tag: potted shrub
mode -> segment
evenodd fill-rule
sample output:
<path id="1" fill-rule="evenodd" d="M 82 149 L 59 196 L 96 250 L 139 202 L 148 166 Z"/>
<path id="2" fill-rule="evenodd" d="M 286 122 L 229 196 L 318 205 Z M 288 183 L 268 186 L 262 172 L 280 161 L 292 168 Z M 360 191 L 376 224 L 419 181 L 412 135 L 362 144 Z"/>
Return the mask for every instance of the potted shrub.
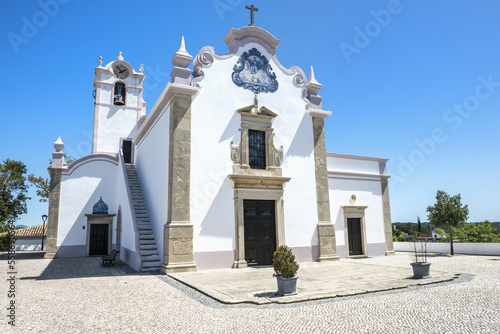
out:
<path id="1" fill-rule="evenodd" d="M 299 268 L 299 266 L 295 260 L 295 257 L 291 249 L 285 245 L 281 245 L 274 253 L 272 263 L 275 273 L 272 275 L 277 278 L 277 282 L 278 288 L 277 294 L 281 296 L 293 295 L 297 294 L 296 289 L 296 283 L 298 278 L 299 278 L 296 274 Z"/>
<path id="2" fill-rule="evenodd" d="M 412 256 L 414 261 L 411 265 L 412 265 L 414 275 L 413 278 L 419 279 L 432 277 L 430 275 L 430 267 L 431 263 L 427 262 L 428 253 L 427 242 L 427 237 L 421 237 L 413 236 L 413 247 L 414 251 Z"/>

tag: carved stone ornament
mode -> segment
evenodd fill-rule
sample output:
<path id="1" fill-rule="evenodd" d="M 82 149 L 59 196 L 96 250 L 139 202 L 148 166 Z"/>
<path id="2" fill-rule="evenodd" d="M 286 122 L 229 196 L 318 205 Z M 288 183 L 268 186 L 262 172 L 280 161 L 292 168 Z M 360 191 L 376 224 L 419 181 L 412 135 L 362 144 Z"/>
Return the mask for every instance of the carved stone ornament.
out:
<path id="1" fill-rule="evenodd" d="M 276 78 L 276 74 L 273 72 L 268 60 L 255 47 L 242 54 L 233 68 L 232 79 L 237 86 L 242 87 L 251 91 L 255 94 L 266 92 L 275 92 L 278 88 L 278 82 Z"/>
<path id="2" fill-rule="evenodd" d="M 213 64 L 214 60 L 211 54 L 207 52 L 205 52 L 199 56 L 199 62 L 203 65 L 209 67 Z"/>
<path id="3" fill-rule="evenodd" d="M 101 196 L 99 201 L 93 206 L 93 214 L 108 214 L 108 205 L 102 200 L 102 196 Z"/>
<path id="4" fill-rule="evenodd" d="M 283 162 L 283 146 L 281 146 L 279 150 L 275 148 L 274 147 L 275 153 L 274 157 L 275 159 L 275 166 L 281 166 Z"/>
<path id="5" fill-rule="evenodd" d="M 233 163 L 238 164 L 240 163 L 241 151 L 240 149 L 241 143 L 237 145 L 233 145 L 233 142 L 231 142 L 231 158 L 233 162 Z"/>
<path id="6" fill-rule="evenodd" d="M 295 83 L 299 86 L 304 86 L 306 83 L 306 79 L 301 73 L 297 73 L 294 77 L 294 79 Z"/>

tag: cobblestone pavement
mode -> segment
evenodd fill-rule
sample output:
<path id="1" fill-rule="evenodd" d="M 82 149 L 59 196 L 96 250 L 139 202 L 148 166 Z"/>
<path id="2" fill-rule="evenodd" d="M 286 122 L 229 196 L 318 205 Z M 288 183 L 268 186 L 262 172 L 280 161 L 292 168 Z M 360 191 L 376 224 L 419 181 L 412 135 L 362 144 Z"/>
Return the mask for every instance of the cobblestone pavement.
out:
<path id="1" fill-rule="evenodd" d="M 500 333 L 500 256 L 458 256 L 434 255 L 430 257 L 432 269 L 446 272 L 463 273 L 459 279 L 451 282 L 427 286 L 411 287 L 406 289 L 288 305 L 227 305 L 221 304 L 197 292 L 166 276 L 133 274 L 124 266 L 102 268 L 98 258 L 58 259 L 54 260 L 36 259 L 22 259 L 18 261 L 18 273 L 16 283 L 16 328 L 7 325 L 8 290 L 7 273 L 7 261 L 1 260 L 0 306 L 4 311 L 0 328 L 0 332 L 39 333 Z M 395 256 L 342 261 L 402 267 L 409 267 L 410 258 L 409 253 L 399 253 Z"/>

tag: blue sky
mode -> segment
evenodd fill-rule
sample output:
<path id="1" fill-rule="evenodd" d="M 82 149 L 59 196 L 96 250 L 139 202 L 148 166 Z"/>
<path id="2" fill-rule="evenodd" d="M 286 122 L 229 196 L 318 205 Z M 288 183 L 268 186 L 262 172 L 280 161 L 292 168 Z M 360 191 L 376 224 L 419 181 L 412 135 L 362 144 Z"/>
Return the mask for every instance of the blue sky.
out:
<path id="1" fill-rule="evenodd" d="M 310 65 L 314 66 L 316 78 L 322 84 L 323 108 L 334 112 L 326 121 L 327 152 L 388 158 L 392 221 L 416 221 L 417 214 L 426 221 L 426 207 L 434 203 L 437 189 L 453 194 L 462 193 L 462 202 L 469 205 L 471 221 L 490 220 L 499 221 L 500 156 L 498 152 L 500 116 L 500 2 L 495 0 L 375 1 L 245 1 L 241 0 L 189 1 L 79 1 L 72 0 L 4 1 L 0 3 L 0 62 L 2 66 L 0 79 L 1 113 L 4 126 L 0 134 L 2 145 L 0 159 L 19 159 L 27 165 L 29 173 L 46 176 L 54 142 L 60 135 L 66 146 L 65 151 L 76 158 L 90 154 L 93 116 L 93 88 L 94 70 L 101 55 L 105 64 L 115 59 L 119 51 L 137 71 L 143 62 L 147 78 L 144 84 L 148 112 L 170 79 L 171 57 L 177 51 L 181 36 L 185 36 L 187 51 L 194 56 L 203 46 L 212 45 L 220 55 L 229 52 L 223 40 L 229 29 L 249 25 L 249 12 L 244 5 L 253 4 L 260 9 L 255 15 L 255 23 L 282 40 L 276 56 L 285 67 L 299 66 L 308 74 Z M 47 212 L 47 205 L 39 203 L 33 190 L 27 213 L 18 224 L 33 225 L 41 222 L 40 216 Z"/>

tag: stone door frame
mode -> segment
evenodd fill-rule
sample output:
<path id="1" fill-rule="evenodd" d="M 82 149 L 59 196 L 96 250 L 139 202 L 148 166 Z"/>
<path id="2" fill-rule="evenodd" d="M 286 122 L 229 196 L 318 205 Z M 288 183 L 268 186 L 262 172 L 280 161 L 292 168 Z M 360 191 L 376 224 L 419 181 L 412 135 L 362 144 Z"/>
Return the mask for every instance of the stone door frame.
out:
<path id="1" fill-rule="evenodd" d="M 346 258 L 353 257 L 367 256 L 367 248 L 366 229 L 365 214 L 365 210 L 368 206 L 343 206 L 344 226 L 344 234 L 346 254 Z M 351 256 L 349 253 L 349 235 L 347 219 L 350 218 L 360 218 L 361 239 L 362 255 L 355 255 Z"/>
<path id="2" fill-rule="evenodd" d="M 91 225 L 98 224 L 108 224 L 108 250 L 107 254 L 109 255 L 112 250 L 112 243 L 113 235 L 112 231 L 113 223 L 113 219 L 116 214 L 84 214 L 87 218 L 87 223 L 86 230 L 87 228 L 86 239 L 86 256 L 89 257 L 90 239 L 90 235 Z"/>
<path id="3" fill-rule="evenodd" d="M 233 264 L 233 268 L 246 268 L 247 264 L 245 257 L 244 215 L 244 200 L 272 200 L 275 204 L 275 220 L 276 248 L 285 244 L 284 213 L 283 184 L 290 180 L 290 178 L 284 177 L 259 177 L 247 175 L 233 175 L 228 176 L 234 183 L 234 201 L 235 223 L 235 260 Z"/>

